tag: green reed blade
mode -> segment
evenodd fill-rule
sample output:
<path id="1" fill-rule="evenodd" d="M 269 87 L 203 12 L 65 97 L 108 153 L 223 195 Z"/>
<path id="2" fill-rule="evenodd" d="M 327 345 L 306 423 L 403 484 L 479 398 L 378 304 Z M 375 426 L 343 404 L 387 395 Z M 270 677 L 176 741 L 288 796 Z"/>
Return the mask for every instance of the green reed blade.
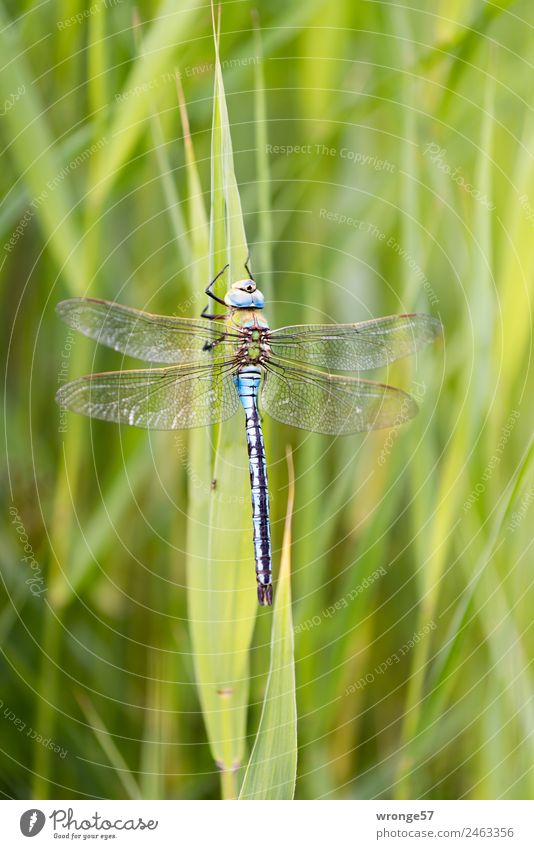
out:
<path id="1" fill-rule="evenodd" d="M 121 92 L 115 116 L 110 128 L 110 141 L 106 151 L 106 156 L 101 158 L 99 171 L 95 178 L 91 199 L 98 207 L 109 192 L 116 177 L 140 135 L 152 109 L 155 93 L 168 77 L 174 77 L 174 59 L 178 48 L 186 42 L 200 5 L 200 0 L 191 0 L 185 9 L 178 8 L 174 0 L 166 0 L 143 42 L 142 56 L 135 62 Z"/>
<path id="2" fill-rule="evenodd" d="M 261 270 L 261 288 L 267 301 L 272 301 L 272 244 L 273 240 L 271 211 L 270 206 L 270 175 L 269 160 L 267 150 L 267 109 L 265 92 L 264 57 L 258 10 L 253 10 L 252 14 L 256 60 L 254 67 L 255 96 L 254 100 L 255 110 L 254 122 L 255 132 L 257 185 L 258 221 L 258 266 Z M 274 315 L 271 311 L 270 321 L 274 321 Z"/>
<path id="3" fill-rule="evenodd" d="M 293 799 L 295 790 L 297 759 L 297 714 L 295 684 L 294 647 L 291 590 L 291 529 L 294 501 L 294 472 L 291 450 L 287 449 L 287 457 L 289 478 L 287 509 L 277 590 L 273 613 L 270 666 L 260 723 L 239 796 L 240 799 Z"/>
<path id="4" fill-rule="evenodd" d="M 68 181 L 61 179 L 62 169 L 69 166 L 69 162 L 62 162 L 55 147 L 53 134 L 48 122 L 46 108 L 34 85 L 31 70 L 18 36 L 17 25 L 9 21 L 2 4 L 0 4 L 0 43 L 3 59 L 3 68 L 0 77 L 0 101 L 5 102 L 18 91 L 23 93 L 12 108 L 6 111 L 3 120 L 7 125 L 11 139 L 8 155 L 12 158 L 27 187 L 30 199 L 26 212 L 28 222 L 35 218 L 39 222 L 52 255 L 63 273 L 72 295 L 82 294 L 86 283 L 83 264 L 80 252 L 80 233 L 73 196 L 68 187 Z"/>
<path id="5" fill-rule="evenodd" d="M 205 722 L 213 756 L 222 774 L 223 795 L 236 796 L 235 771 L 244 757 L 248 695 L 248 654 L 257 608 L 250 526 L 250 498 L 246 447 L 242 417 L 237 417 L 219 427 L 215 463 L 211 465 L 208 437 L 194 434 L 190 445 L 190 455 L 198 485 L 191 487 L 188 523 L 188 603 L 196 679 Z M 215 73 L 214 118 L 212 134 L 212 171 L 210 237 L 210 255 L 213 275 L 229 260 L 234 270 L 246 260 L 247 251 L 239 198 L 233 166 L 232 149 L 221 70 L 217 55 Z M 190 176 L 191 202 L 198 205 L 201 201 L 189 134 L 186 133 L 187 166 Z M 231 279 L 229 270 L 222 285 L 226 287 Z"/>
<path id="6" fill-rule="evenodd" d="M 106 728 L 102 719 L 91 701 L 84 692 L 78 692 L 77 698 L 91 730 L 94 734 L 109 762 L 115 771 L 117 777 L 123 788 L 127 798 L 132 799 L 139 799 L 144 798 L 138 783 L 123 757 L 112 736 Z"/>

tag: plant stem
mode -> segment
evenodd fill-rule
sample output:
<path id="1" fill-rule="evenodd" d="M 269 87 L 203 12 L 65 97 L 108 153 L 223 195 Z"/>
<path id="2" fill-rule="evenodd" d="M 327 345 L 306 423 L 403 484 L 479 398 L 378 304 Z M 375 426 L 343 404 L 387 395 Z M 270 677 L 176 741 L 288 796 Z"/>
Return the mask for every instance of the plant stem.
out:
<path id="1" fill-rule="evenodd" d="M 237 799 L 237 780 L 236 778 L 237 774 L 236 770 L 223 769 L 221 772 L 221 794 L 223 800 L 233 800 Z"/>

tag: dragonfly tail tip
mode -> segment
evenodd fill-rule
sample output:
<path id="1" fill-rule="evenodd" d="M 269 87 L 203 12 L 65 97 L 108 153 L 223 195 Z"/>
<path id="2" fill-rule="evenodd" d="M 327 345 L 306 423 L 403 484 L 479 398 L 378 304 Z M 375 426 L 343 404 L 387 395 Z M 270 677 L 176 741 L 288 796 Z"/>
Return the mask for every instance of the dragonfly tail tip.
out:
<path id="1" fill-rule="evenodd" d="M 273 597 L 272 592 L 272 584 L 264 585 L 259 582 L 257 586 L 258 594 L 258 601 L 261 606 L 271 606 Z"/>

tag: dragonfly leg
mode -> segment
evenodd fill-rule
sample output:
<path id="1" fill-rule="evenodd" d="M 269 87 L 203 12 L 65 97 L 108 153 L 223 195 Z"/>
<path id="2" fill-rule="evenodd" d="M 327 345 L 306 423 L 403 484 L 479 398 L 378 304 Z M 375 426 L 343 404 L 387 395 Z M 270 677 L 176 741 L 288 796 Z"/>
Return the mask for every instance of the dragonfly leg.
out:
<path id="1" fill-rule="evenodd" d="M 247 255 L 247 258 L 244 264 L 244 266 L 250 279 L 254 281 L 254 279 L 250 270 L 249 265 L 251 257 L 250 256 L 250 250 Z"/>
<path id="2" fill-rule="evenodd" d="M 201 317 L 206 318 L 212 320 L 221 320 L 225 318 L 225 315 L 210 313 L 206 311 L 210 308 L 208 303 L 204 308 L 201 313 Z"/>
<path id="3" fill-rule="evenodd" d="M 228 262 L 224 267 L 213 279 L 210 283 L 205 289 L 205 293 L 211 298 L 220 304 L 226 306 L 224 300 L 215 295 L 211 290 L 216 281 L 222 276 L 229 266 Z"/>
<path id="4" fill-rule="evenodd" d="M 205 342 L 202 349 L 204 351 L 210 351 L 219 344 L 225 340 L 225 336 L 223 333 L 219 338 L 209 342 Z M 225 317 L 219 316 L 206 316 L 214 320 L 219 319 Z"/>

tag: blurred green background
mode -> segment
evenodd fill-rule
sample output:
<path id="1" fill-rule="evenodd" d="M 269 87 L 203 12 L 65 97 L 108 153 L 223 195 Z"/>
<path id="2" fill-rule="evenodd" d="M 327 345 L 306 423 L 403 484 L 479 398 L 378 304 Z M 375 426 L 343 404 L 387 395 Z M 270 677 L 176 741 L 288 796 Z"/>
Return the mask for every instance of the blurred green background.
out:
<path id="1" fill-rule="evenodd" d="M 417 309 L 442 317 L 444 342 L 379 376 L 410 390 L 420 401 L 420 416 L 407 428 L 335 440 L 270 424 L 267 433 L 276 571 L 286 505 L 285 445 L 294 447 L 296 494 L 292 556 L 299 747 L 296 798 L 531 798 L 534 792 L 532 653 L 532 448 L 531 292 L 534 267 L 533 34 L 529 2 L 423 2 L 412 8 L 381 2 L 274 2 L 259 5 L 262 50 L 252 27 L 251 2 L 222 3 L 221 55 L 245 225 L 258 285 L 271 294 L 267 315 L 272 324 L 349 321 Z M 139 2 L 143 48 L 136 46 L 129 1 L 0 3 L 2 185 L 0 262 L 5 379 L 0 638 L 0 792 L 6 797 L 217 798 L 220 791 L 196 689 L 185 592 L 188 507 L 192 492 L 210 484 L 191 473 L 185 437 L 176 433 L 150 434 L 60 415 L 53 398 L 58 383 L 88 370 L 118 368 L 120 357 L 74 336 L 55 316 L 54 303 L 73 294 L 107 298 L 155 312 L 196 316 L 204 304 L 203 286 L 192 287 L 184 144 L 174 76 L 178 68 L 184 90 L 205 202 L 209 211 L 210 145 L 214 58 L 210 8 L 206 3 Z M 260 612 L 250 651 L 249 750 L 257 726 L 269 662 L 270 611 Z M 258 87 L 264 77 L 266 122 Z"/>

